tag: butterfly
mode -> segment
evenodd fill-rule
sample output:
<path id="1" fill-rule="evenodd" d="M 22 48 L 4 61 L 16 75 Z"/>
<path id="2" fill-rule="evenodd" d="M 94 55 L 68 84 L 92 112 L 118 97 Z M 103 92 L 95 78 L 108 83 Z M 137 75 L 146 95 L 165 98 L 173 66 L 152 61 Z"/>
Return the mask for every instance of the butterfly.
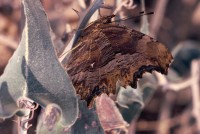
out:
<path id="1" fill-rule="evenodd" d="M 70 76 L 77 93 L 82 97 L 80 98 L 86 100 L 89 106 L 94 100 L 95 96 L 99 95 L 102 93 L 106 93 L 108 94 L 116 92 L 116 82 L 118 82 L 121 86 L 125 87 L 130 84 L 134 88 L 136 88 L 138 79 L 142 78 L 142 75 L 146 72 L 158 71 L 163 74 L 167 74 L 168 68 L 173 58 L 171 54 L 167 48 L 161 43 L 146 35 L 142 33 L 121 25 L 117 23 L 112 23 L 112 19 L 115 15 L 103 17 L 93 22 L 83 30 L 76 45 L 76 48 L 72 50 L 67 60 L 63 63 L 64 67 L 67 71 Z"/>

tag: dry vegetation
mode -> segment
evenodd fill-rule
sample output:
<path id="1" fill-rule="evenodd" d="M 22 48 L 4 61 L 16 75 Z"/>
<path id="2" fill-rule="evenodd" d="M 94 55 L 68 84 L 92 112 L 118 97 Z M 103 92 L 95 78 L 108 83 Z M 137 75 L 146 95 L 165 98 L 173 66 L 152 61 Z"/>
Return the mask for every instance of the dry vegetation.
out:
<path id="1" fill-rule="evenodd" d="M 131 107 L 133 104 L 131 104 L 128 110 L 118 107 L 124 119 L 124 120 L 120 117 L 116 119 L 120 122 L 113 125 L 118 125 L 118 128 L 130 134 L 136 133 L 141 134 L 195 134 L 200 133 L 200 48 L 200 4 L 199 0 L 143 0 L 106 0 L 105 3 L 109 9 L 101 9 L 100 12 L 103 17 L 114 13 L 119 15 L 120 18 L 129 17 L 138 15 L 140 11 L 147 10 L 145 12 L 154 11 L 154 15 L 148 16 L 120 22 L 122 24 L 150 35 L 166 45 L 170 50 L 174 56 L 174 60 L 170 67 L 168 76 L 164 76 L 156 73 L 152 76 L 145 75 L 144 80 L 141 80 L 141 86 L 143 81 L 150 84 L 151 91 L 155 91 L 153 95 L 146 95 L 144 107 L 141 110 L 141 105 L 137 108 L 135 108 L 136 112 L 130 112 L 135 109 Z M 53 39 L 57 42 L 55 46 L 57 53 L 61 53 L 73 34 L 76 30 L 79 20 L 82 16 L 84 11 L 90 4 L 90 0 L 67 0 L 42 0 L 42 2 L 46 11 L 53 31 L 55 35 Z M 0 75 L 1 75 L 9 59 L 18 46 L 23 26 L 21 12 L 21 4 L 19 0 L 0 0 Z M 0 133 L 15 134 L 17 133 L 17 125 L 15 121 L 17 117 L 12 117 L 14 118 L 3 120 L 0 119 Z M 28 131 L 29 134 L 35 133 L 38 115 L 40 114 L 41 108 L 39 108 L 35 113 L 34 118 L 30 121 L 33 125 Z M 117 131 L 111 129 L 114 122 L 110 124 L 102 124 L 105 129 L 110 131 L 107 133 L 117 133 Z M 95 13 L 91 20 L 93 21 L 98 17 L 98 13 Z M 130 123 L 128 128 L 123 121 L 124 121 Z M 134 115 L 127 117 L 127 113 Z M 145 6 L 141 3 L 145 1 Z M 110 101 L 108 105 L 113 105 Z M 116 116 L 120 113 L 115 112 Z M 132 121 L 128 120 L 131 116 Z M 116 99 L 114 95 L 112 99 Z M 135 101 L 134 105 L 138 105 Z"/>

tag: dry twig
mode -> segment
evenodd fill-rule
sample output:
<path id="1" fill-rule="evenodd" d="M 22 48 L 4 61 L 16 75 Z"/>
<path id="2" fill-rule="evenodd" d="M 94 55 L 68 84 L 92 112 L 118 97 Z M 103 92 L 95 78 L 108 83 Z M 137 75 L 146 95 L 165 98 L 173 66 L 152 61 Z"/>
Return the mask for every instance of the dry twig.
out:
<path id="1" fill-rule="evenodd" d="M 152 20 L 151 25 L 152 23 L 151 28 L 150 35 L 155 38 L 157 37 L 157 34 L 160 27 L 162 23 L 165 12 L 166 7 L 168 2 L 168 0 L 159 0 L 156 5 L 155 12 L 155 14 Z"/>

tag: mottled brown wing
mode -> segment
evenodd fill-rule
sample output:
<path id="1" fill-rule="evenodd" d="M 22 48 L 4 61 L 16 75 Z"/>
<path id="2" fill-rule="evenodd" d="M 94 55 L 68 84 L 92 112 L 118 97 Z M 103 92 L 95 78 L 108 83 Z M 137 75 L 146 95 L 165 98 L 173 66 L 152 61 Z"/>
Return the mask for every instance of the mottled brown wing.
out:
<path id="1" fill-rule="evenodd" d="M 172 56 L 164 45 L 156 41 L 152 38 L 139 32 L 127 28 L 119 25 L 110 23 L 111 24 L 100 24 L 92 28 L 88 27 L 83 33 L 78 43 L 77 48 L 72 51 L 70 56 L 68 60 L 64 65 L 70 76 L 78 94 L 80 95 L 82 99 L 86 100 L 88 104 L 92 101 L 95 96 L 100 94 L 104 92 L 108 94 L 111 93 L 115 93 L 116 83 L 119 79 L 120 84 L 125 87 L 125 86 L 130 85 L 134 88 L 136 88 L 138 78 L 141 78 L 144 72 L 151 72 L 155 70 L 163 74 L 167 74 L 168 67 L 172 60 Z"/>

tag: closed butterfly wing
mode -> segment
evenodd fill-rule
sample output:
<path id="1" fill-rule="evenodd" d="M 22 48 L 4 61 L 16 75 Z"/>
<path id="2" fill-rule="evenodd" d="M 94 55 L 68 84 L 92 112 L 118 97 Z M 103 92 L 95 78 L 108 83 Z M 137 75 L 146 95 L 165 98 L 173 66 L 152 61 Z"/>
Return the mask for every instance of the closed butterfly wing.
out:
<path id="1" fill-rule="evenodd" d="M 167 74 L 168 67 L 172 60 L 172 56 L 168 50 L 163 44 L 156 41 L 152 38 L 146 35 L 136 31 L 120 25 L 111 23 L 104 23 L 101 21 L 97 20 L 83 31 L 81 36 L 76 46 L 72 51 L 68 59 L 64 64 L 64 65 L 70 76 L 78 94 L 80 95 L 82 99 L 86 100 L 88 104 L 93 100 L 95 96 L 100 94 L 104 92 L 108 94 L 111 93 L 115 93 L 116 85 L 117 80 L 122 86 L 132 85 L 133 89 L 137 87 L 137 80 L 142 77 L 143 72 L 148 72 L 157 71 L 163 74 Z"/>

